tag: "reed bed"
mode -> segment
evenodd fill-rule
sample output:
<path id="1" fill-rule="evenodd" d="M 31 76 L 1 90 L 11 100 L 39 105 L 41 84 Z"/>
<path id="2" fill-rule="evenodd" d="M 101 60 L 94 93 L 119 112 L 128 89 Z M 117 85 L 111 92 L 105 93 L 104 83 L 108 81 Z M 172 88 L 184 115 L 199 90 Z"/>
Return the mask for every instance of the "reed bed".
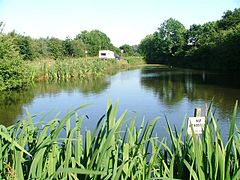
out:
<path id="1" fill-rule="evenodd" d="M 78 110 L 85 107 L 83 106 L 68 114 L 60 120 L 57 116 L 46 124 L 43 124 L 44 117 L 35 125 L 30 114 L 24 119 L 9 127 L 0 126 L 0 175 L 2 179 L 239 179 L 240 175 L 239 161 L 240 149 L 240 133 L 236 125 L 237 102 L 234 109 L 227 143 L 224 144 L 218 125 L 210 110 L 208 112 L 208 120 L 201 138 L 191 137 L 187 136 L 185 127 L 186 121 L 185 119 L 180 130 L 174 129 L 169 125 L 167 118 L 166 121 L 171 142 L 170 144 L 166 139 L 153 136 L 153 132 L 158 118 L 146 123 L 144 118 L 139 128 L 135 126 L 136 116 L 133 116 L 129 123 L 126 123 L 126 110 L 118 118 L 117 113 L 118 102 L 113 106 L 108 102 L 106 114 L 101 117 L 93 131 L 87 130 L 83 130 L 82 125 L 84 116 L 78 116 Z"/>
<path id="2" fill-rule="evenodd" d="M 39 62 L 31 63 L 29 64 L 33 67 L 32 73 L 33 75 L 35 80 L 50 80 L 48 81 L 60 80 L 79 79 L 96 78 L 101 77 L 107 74 L 111 74 L 112 72 L 122 68 L 127 67 L 128 64 L 127 61 L 105 60 L 101 60 L 96 58 L 86 59 L 80 58 L 78 59 L 68 59 L 53 61 L 52 60 L 46 61 L 42 61 L 37 64 L 35 64 Z"/>

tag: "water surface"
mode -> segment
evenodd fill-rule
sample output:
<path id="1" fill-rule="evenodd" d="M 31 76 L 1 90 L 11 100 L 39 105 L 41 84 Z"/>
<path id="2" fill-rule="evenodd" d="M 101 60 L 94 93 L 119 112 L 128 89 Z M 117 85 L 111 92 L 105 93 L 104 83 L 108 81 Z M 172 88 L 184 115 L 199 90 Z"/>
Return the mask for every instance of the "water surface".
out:
<path id="1" fill-rule="evenodd" d="M 142 118 L 145 117 L 145 121 L 149 121 L 158 116 L 159 120 L 155 132 L 162 136 L 166 135 L 165 129 L 166 125 L 165 120 L 165 115 L 170 122 L 180 128 L 185 116 L 192 116 L 195 107 L 201 107 L 203 116 L 205 112 L 205 103 L 209 104 L 213 101 L 213 110 L 219 122 L 222 134 L 227 137 L 229 124 L 235 101 L 240 98 L 240 82 L 237 75 L 232 74 L 212 73 L 200 71 L 181 69 L 172 69 L 159 67 L 155 67 L 148 67 L 131 70 L 123 71 L 111 76 L 101 79 L 70 81 L 66 82 L 38 83 L 28 90 L 19 92 L 3 92 L 0 96 L 0 122 L 5 125 L 10 125 L 25 115 L 27 110 L 33 115 L 37 115 L 34 119 L 36 123 L 44 114 L 50 113 L 44 122 L 46 122 L 60 112 L 59 117 L 64 116 L 68 110 L 70 111 L 84 104 L 90 104 L 89 106 L 79 111 L 79 114 L 85 114 L 89 118 L 85 118 L 83 126 L 89 129 L 93 128 L 99 118 L 105 113 L 107 100 L 110 99 L 114 102 L 119 99 L 120 101 L 118 114 L 122 113 L 124 110 L 128 110 L 128 120 L 137 112 L 137 125 L 140 126 Z M 237 126 L 240 127 L 240 114 L 238 111 L 237 122 Z"/>

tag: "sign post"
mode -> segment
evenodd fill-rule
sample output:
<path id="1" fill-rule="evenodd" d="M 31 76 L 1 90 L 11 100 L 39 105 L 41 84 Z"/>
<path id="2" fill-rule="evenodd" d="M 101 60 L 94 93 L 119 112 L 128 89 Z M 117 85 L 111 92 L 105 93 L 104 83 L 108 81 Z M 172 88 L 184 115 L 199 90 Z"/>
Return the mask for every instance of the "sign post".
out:
<path id="1" fill-rule="evenodd" d="M 202 134 L 203 129 L 204 131 L 205 121 L 205 117 L 201 117 L 201 110 L 200 108 L 196 108 L 194 114 L 195 117 L 189 117 L 188 122 L 188 127 L 187 131 L 189 135 L 190 135 L 194 134 L 197 138 L 198 140 L 201 133 Z"/>
<path id="2" fill-rule="evenodd" d="M 203 129 L 204 131 L 205 121 L 205 117 L 189 117 L 188 122 L 188 134 L 190 135 L 194 134 L 200 136 L 198 135 L 202 134 Z"/>

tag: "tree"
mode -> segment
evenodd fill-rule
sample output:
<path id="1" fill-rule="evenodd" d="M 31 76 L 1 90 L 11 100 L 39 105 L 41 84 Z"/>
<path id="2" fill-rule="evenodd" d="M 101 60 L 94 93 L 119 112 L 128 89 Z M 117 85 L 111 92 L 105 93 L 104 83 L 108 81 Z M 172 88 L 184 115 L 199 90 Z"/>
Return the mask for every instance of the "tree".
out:
<path id="1" fill-rule="evenodd" d="M 13 38 L 13 41 L 15 45 L 18 49 L 18 50 L 21 55 L 24 61 L 25 60 L 32 60 L 36 57 L 34 57 L 34 53 L 33 42 L 32 44 L 33 39 L 31 37 L 22 35 L 21 34 L 17 34 L 15 31 L 11 31 L 11 32 L 7 34 Z"/>
<path id="2" fill-rule="evenodd" d="M 34 57 L 33 48 L 31 44 L 31 38 L 26 36 L 18 35 L 16 40 L 17 42 L 17 46 L 19 47 L 19 51 L 23 58 L 23 60 L 33 60 Z"/>
<path id="3" fill-rule="evenodd" d="M 101 49 L 106 49 L 110 50 L 114 49 L 114 47 L 111 42 L 109 37 L 107 37 L 107 35 L 102 32 L 98 30 L 93 30 L 89 32 L 87 31 L 82 31 L 81 33 L 77 35 L 75 39 L 77 39 L 81 40 L 84 44 L 86 49 L 84 50 L 87 50 L 89 55 L 92 56 L 96 56 Z"/>
<path id="4" fill-rule="evenodd" d="M 125 44 L 119 47 L 119 48 L 123 50 L 123 51 L 127 56 L 131 56 L 135 55 L 136 51 L 133 47 L 134 46 L 127 45 L 129 44 Z"/>
<path id="5" fill-rule="evenodd" d="M 226 30 L 230 28 L 234 27 L 238 24 L 240 23 L 240 8 L 236 9 L 233 11 L 229 11 L 231 10 L 226 11 L 222 17 L 222 19 L 218 21 L 217 20 L 217 25 L 219 29 L 224 30 Z"/>
<path id="6" fill-rule="evenodd" d="M 85 46 L 81 40 L 77 39 L 71 40 L 73 39 L 67 38 L 63 41 L 63 48 L 64 56 L 71 57 L 83 57 L 85 54 L 85 48 L 86 50 Z"/>
<path id="7" fill-rule="evenodd" d="M 25 63 L 24 63 L 20 54 L 19 53 L 18 49 L 14 43 L 14 38 L 8 35 L 3 35 L 5 34 L 0 33 L 0 91 L 5 90 L 21 88 L 23 87 L 30 82 L 30 75 L 29 70 Z"/>
<path id="8" fill-rule="evenodd" d="M 199 39 L 197 45 L 200 47 L 211 47 L 209 46 L 213 47 L 215 45 L 215 41 L 217 38 L 219 33 L 218 32 L 217 25 L 216 27 L 216 22 L 210 22 L 203 24 L 201 27 L 201 32 L 202 32 L 199 37 Z"/>
<path id="9" fill-rule="evenodd" d="M 140 42 L 139 49 L 140 54 L 142 55 L 147 63 L 161 63 L 158 60 L 161 55 L 157 54 L 160 52 L 159 47 L 158 41 L 157 39 L 158 37 L 155 32 L 154 34 L 148 35 Z"/>
<path id="10" fill-rule="evenodd" d="M 68 36 L 62 43 L 63 47 L 63 52 L 64 56 L 68 56 L 69 57 L 74 56 L 74 49 L 72 41 Z"/>
<path id="11" fill-rule="evenodd" d="M 142 40 L 139 46 L 140 53 L 144 56 L 147 62 L 152 63 L 169 63 L 169 60 L 175 57 L 183 56 L 184 54 L 184 48 L 186 45 L 186 41 L 185 37 L 186 31 L 185 27 L 178 21 L 171 18 L 166 21 L 163 22 L 158 29 L 159 30 L 152 35 L 148 35 L 144 40 Z"/>
<path id="12" fill-rule="evenodd" d="M 48 43 L 49 39 L 50 38 L 40 38 L 36 40 L 37 45 L 39 46 L 39 50 L 38 52 L 40 57 L 44 58 L 49 57 L 50 57 L 49 46 L 48 48 L 49 44 L 48 46 L 49 42 Z"/>
<path id="13" fill-rule="evenodd" d="M 47 40 L 48 44 L 48 50 L 50 54 L 50 57 L 56 60 L 57 59 L 62 59 L 63 57 L 63 50 L 62 41 L 59 39 L 55 38 L 51 38 Z"/>
<path id="14" fill-rule="evenodd" d="M 186 30 L 184 26 L 178 21 L 172 18 L 170 18 L 162 23 L 158 29 L 158 31 L 157 33 L 161 42 L 162 50 L 165 55 L 169 57 L 177 56 L 181 54 L 183 52 L 183 48 L 186 44 L 185 37 Z"/>
<path id="15" fill-rule="evenodd" d="M 84 44 L 81 40 L 77 39 L 73 39 L 75 40 L 72 40 L 73 52 L 74 57 L 84 57 L 85 53 L 85 49 L 86 49 Z"/>
<path id="16" fill-rule="evenodd" d="M 201 36 L 203 32 L 202 27 L 203 26 L 199 25 L 194 24 L 190 26 L 189 30 L 187 30 L 186 35 L 187 45 L 191 47 L 192 46 L 197 46 L 198 44 L 199 39 Z"/>

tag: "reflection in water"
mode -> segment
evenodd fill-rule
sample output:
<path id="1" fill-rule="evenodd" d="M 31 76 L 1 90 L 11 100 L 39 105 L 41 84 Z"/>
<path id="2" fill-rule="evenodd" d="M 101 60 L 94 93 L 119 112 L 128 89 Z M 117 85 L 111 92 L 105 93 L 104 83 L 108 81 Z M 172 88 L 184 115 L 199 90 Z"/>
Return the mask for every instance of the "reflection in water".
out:
<path id="1" fill-rule="evenodd" d="M 240 81 L 236 80 L 239 75 L 227 74 L 222 74 L 210 73 L 199 71 L 178 69 L 150 68 L 142 69 L 142 74 L 141 83 L 143 87 L 149 90 L 152 90 L 159 99 L 167 105 L 173 105 L 185 98 L 191 101 L 199 100 L 205 102 L 214 101 L 214 105 L 218 107 L 220 112 L 232 112 L 234 104 L 237 99 L 240 99 Z"/>
<path id="2" fill-rule="evenodd" d="M 34 96 L 33 92 L 31 91 L 14 91 L 12 92 L 1 92 L 0 95 L 0 124 L 4 124 L 4 125 L 8 126 L 14 123 L 17 116 L 22 113 L 22 109 L 23 105 L 28 103 L 33 100 Z"/>
<path id="3" fill-rule="evenodd" d="M 60 117 L 64 116 L 65 111 L 74 109 L 84 104 L 90 104 L 92 105 L 81 110 L 80 114 L 87 114 L 89 119 L 83 122 L 83 125 L 88 128 L 93 128 L 98 119 L 102 116 L 106 109 L 107 98 L 112 98 L 114 103 L 116 99 L 120 99 L 118 112 L 121 113 L 127 108 L 130 115 L 136 112 L 139 119 L 136 120 L 137 126 L 141 126 L 141 119 L 144 115 L 147 121 L 159 116 L 160 120 L 156 127 L 156 133 L 160 133 L 161 136 L 167 136 L 164 130 L 165 125 L 164 120 L 164 114 L 168 117 L 170 123 L 176 125 L 177 129 L 181 127 L 182 121 L 185 115 L 192 115 L 195 107 L 199 107 L 204 108 L 205 104 L 211 102 L 214 97 L 213 106 L 217 116 L 221 121 L 220 127 L 225 130 L 225 138 L 227 135 L 227 130 L 229 123 L 227 120 L 231 115 L 235 101 L 240 98 L 240 82 L 237 75 L 219 74 L 200 71 L 177 69 L 172 69 L 156 67 L 144 67 L 146 68 L 126 71 L 123 71 L 105 79 L 96 79 L 80 81 L 56 82 L 35 84 L 32 88 L 22 92 L 5 92 L 0 94 L 0 122 L 6 125 L 10 125 L 17 119 L 25 115 L 23 109 L 27 108 L 31 114 L 39 114 L 34 120 L 38 120 L 40 114 L 47 114 L 49 111 L 53 113 L 43 122 L 47 122 L 53 116 L 60 111 Z M 240 113 L 238 113 L 238 126 L 240 123 Z"/>
<path id="4" fill-rule="evenodd" d="M 83 80 L 79 80 L 55 82 L 43 82 L 35 85 L 37 86 L 34 88 L 35 94 L 34 92 L 35 95 L 44 94 L 53 95 L 57 93 L 59 93 L 59 91 L 63 91 L 71 93 L 73 91 L 78 91 L 86 95 L 91 94 L 96 94 L 100 93 L 106 89 L 109 85 L 109 83 L 106 79 L 102 78 L 104 79 L 95 79 Z"/>
<path id="5" fill-rule="evenodd" d="M 180 101 L 184 96 L 185 88 L 182 84 L 182 81 L 184 77 L 182 77 L 176 74 L 176 76 L 172 76 L 170 71 L 167 71 L 163 69 L 161 69 L 161 74 L 159 74 L 151 76 L 144 76 L 141 78 L 141 82 L 143 86 L 147 89 L 152 89 L 156 95 L 157 95 L 160 100 L 161 101 L 168 105 L 172 105 Z M 148 73 L 152 74 L 152 72 L 148 70 L 143 70 L 142 74 L 146 74 Z"/>
<path id="6" fill-rule="evenodd" d="M 19 115 L 23 114 L 23 106 L 24 106 L 31 103 L 36 97 L 44 95 L 51 96 L 53 96 L 57 94 L 62 91 L 69 93 L 73 92 L 80 92 L 85 95 L 102 93 L 100 92 L 104 91 L 109 85 L 109 82 L 105 79 L 93 79 L 89 80 L 70 81 L 64 82 L 49 82 L 51 83 L 46 82 L 38 83 L 28 89 L 29 90 L 23 91 L 22 91 L 1 92 L 0 97 L 0 124 L 4 124 L 4 125 L 8 126 L 14 123 L 16 119 Z M 48 102 L 45 103 L 48 104 Z"/>

